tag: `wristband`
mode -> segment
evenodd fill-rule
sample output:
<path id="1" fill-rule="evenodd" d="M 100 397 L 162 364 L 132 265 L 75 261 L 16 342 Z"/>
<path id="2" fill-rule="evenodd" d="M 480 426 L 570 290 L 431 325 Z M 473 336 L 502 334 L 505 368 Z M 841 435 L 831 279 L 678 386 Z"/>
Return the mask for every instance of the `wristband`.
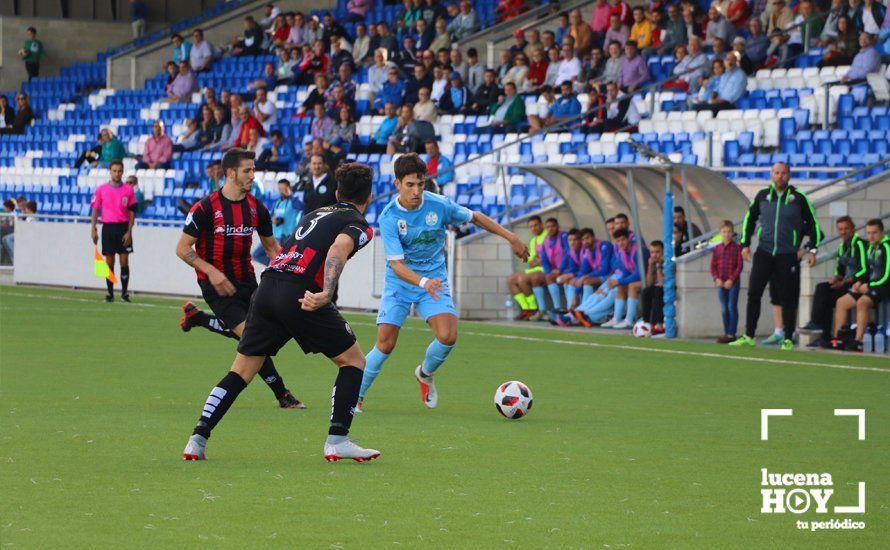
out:
<path id="1" fill-rule="evenodd" d="M 817 254 L 817 249 L 815 248 L 811 248 L 810 250 L 809 248 L 809 253 L 813 254 Z"/>
<path id="2" fill-rule="evenodd" d="M 427 277 L 422 277 L 417 285 L 421 288 L 425 289 L 425 286 L 429 280 Z"/>

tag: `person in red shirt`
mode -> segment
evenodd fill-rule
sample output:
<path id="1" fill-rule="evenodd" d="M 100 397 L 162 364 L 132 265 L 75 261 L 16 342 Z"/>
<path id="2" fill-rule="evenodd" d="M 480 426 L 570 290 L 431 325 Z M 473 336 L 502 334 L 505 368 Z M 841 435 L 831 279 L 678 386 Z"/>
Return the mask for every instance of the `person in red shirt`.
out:
<path id="1" fill-rule="evenodd" d="M 718 291 L 724 328 L 724 335 L 717 339 L 717 343 L 728 344 L 736 339 L 738 319 L 738 299 L 740 287 L 740 277 L 743 265 L 741 250 L 741 245 L 733 240 L 734 234 L 734 227 L 732 221 L 724 220 L 721 225 L 722 242 L 714 248 L 711 260 L 710 269 L 711 274 Z"/>
<path id="2" fill-rule="evenodd" d="M 532 53 L 532 60 L 526 75 L 526 87 L 533 91 L 535 91 L 542 86 L 546 80 L 546 76 L 549 65 L 549 61 L 545 57 L 542 49 L 535 49 Z"/>
<path id="3" fill-rule="evenodd" d="M 241 106 L 238 113 L 239 118 L 242 122 L 239 135 L 234 145 L 236 147 L 244 148 L 250 142 L 250 132 L 252 129 L 256 129 L 261 137 L 265 137 L 266 135 L 261 123 L 254 117 L 246 106 Z"/>
<path id="4" fill-rule="evenodd" d="M 747 24 L 750 12 L 750 8 L 746 0 L 731 0 L 727 8 L 725 16 L 736 28 L 743 29 Z"/>
<path id="5" fill-rule="evenodd" d="M 627 3 L 623 0 L 612 0 L 612 7 L 609 15 L 618 15 L 622 25 L 630 26 L 632 17 L 632 11 Z"/>

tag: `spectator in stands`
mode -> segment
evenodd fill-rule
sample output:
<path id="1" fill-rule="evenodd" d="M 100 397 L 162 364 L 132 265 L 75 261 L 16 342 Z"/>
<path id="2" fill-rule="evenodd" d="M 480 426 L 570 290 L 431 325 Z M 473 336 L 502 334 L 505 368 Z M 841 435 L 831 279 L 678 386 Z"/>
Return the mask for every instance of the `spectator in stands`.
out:
<path id="1" fill-rule="evenodd" d="M 501 51 L 499 54 L 499 60 L 500 62 L 496 69 L 496 74 L 499 81 L 505 76 L 507 72 L 512 66 L 511 58 L 509 51 Z"/>
<path id="2" fill-rule="evenodd" d="M 495 19 L 496 23 L 501 23 L 511 19 L 528 10 L 523 0 L 500 0 L 494 11 Z"/>
<path id="3" fill-rule="evenodd" d="M 410 152 L 416 152 L 423 147 L 426 140 L 435 137 L 435 131 L 432 125 L 425 122 L 413 120 L 413 112 L 410 105 L 405 105 L 401 108 L 398 124 L 393 134 L 390 138 L 387 148 L 387 153 L 392 154 Z"/>
<path id="4" fill-rule="evenodd" d="M 324 156 L 320 154 L 313 154 L 310 160 L 310 173 L 308 178 L 304 179 L 301 183 L 304 194 L 303 200 L 304 204 L 303 213 L 304 216 L 309 213 L 320 208 L 334 204 L 336 201 L 336 185 L 329 174 L 330 168 L 325 162 Z"/>
<path id="5" fill-rule="evenodd" d="M 710 102 L 710 110 L 715 113 L 721 110 L 731 109 L 735 109 L 736 102 L 746 93 L 747 85 L 747 76 L 739 66 L 739 55 L 735 52 L 731 52 L 726 56 L 725 63 L 725 72 L 720 81 L 716 97 Z"/>
<path id="6" fill-rule="evenodd" d="M 725 71 L 725 67 L 724 62 L 718 59 L 714 59 L 711 63 L 711 74 L 702 77 L 699 90 L 694 101 L 693 109 L 698 110 L 707 110 L 710 100 L 716 96 L 720 81 Z"/>
<path id="7" fill-rule="evenodd" d="M 561 84 L 567 81 L 573 84 L 580 74 L 581 68 L 581 62 L 578 58 L 574 48 L 568 44 L 562 45 L 562 59 L 559 64 L 556 78 L 557 82 Z"/>
<path id="8" fill-rule="evenodd" d="M 435 139 L 427 139 L 425 142 L 425 151 L 428 157 L 427 164 L 427 174 L 429 178 L 434 180 L 440 188 L 446 184 L 452 182 L 454 176 L 451 161 L 446 157 L 441 155 L 438 143 Z"/>
<path id="9" fill-rule="evenodd" d="M 626 120 L 631 101 L 629 97 L 620 92 L 619 88 L 616 82 L 610 82 L 606 86 L 605 108 L 597 110 L 589 115 L 584 123 L 584 131 L 587 133 L 601 134 L 607 132 L 615 132 L 627 126 Z"/>
<path id="10" fill-rule="evenodd" d="M 414 105 L 413 109 L 414 119 L 424 121 L 431 123 L 435 123 L 438 116 L 436 104 L 430 99 L 430 88 L 427 86 L 422 86 L 418 92 L 418 101 Z"/>
<path id="11" fill-rule="evenodd" d="M 477 13 L 468 0 L 461 0 L 460 5 L 460 12 L 447 26 L 447 30 L 451 35 L 452 39 L 458 42 L 477 32 L 480 27 L 480 21 Z"/>
<path id="12" fill-rule="evenodd" d="M 15 115 L 15 109 L 10 105 L 9 100 L 5 95 L 0 94 L 0 129 L 11 127 L 14 121 Z"/>
<path id="13" fill-rule="evenodd" d="M 450 76 L 450 82 L 443 95 L 439 103 L 439 112 L 442 114 L 470 114 L 473 100 L 472 95 L 464 84 L 460 72 L 454 70 Z"/>
<path id="14" fill-rule="evenodd" d="M 681 15 L 686 31 L 687 38 L 695 36 L 702 37 L 703 35 L 701 26 L 695 17 L 693 9 L 687 10 L 685 9 L 681 11 Z"/>
<path id="15" fill-rule="evenodd" d="M 101 132 L 103 139 L 102 150 L 99 159 L 92 166 L 108 167 L 112 161 L 120 161 L 127 156 L 126 150 L 123 144 L 111 130 L 107 128 L 102 128 Z"/>
<path id="16" fill-rule="evenodd" d="M 146 19 L 148 12 L 147 7 L 144 0 L 130 0 L 131 25 L 134 40 L 141 38 L 144 34 L 145 30 Z"/>
<path id="17" fill-rule="evenodd" d="M 740 288 L 740 278 L 743 266 L 741 247 L 734 239 L 734 227 L 731 221 L 726 220 L 721 223 L 720 231 L 723 241 L 713 249 L 710 265 L 710 272 L 715 285 L 717 287 L 723 323 L 723 335 L 716 340 L 718 344 L 727 344 L 736 340 L 738 320 L 738 299 Z"/>
<path id="18" fill-rule="evenodd" d="M 171 36 L 171 42 L 174 48 L 172 56 L 172 61 L 177 67 L 183 62 L 189 61 L 192 44 L 186 40 L 184 40 L 180 34 L 176 33 Z"/>
<path id="19" fill-rule="evenodd" d="M 729 0 L 726 7 L 725 16 L 728 21 L 738 30 L 744 29 L 750 15 L 749 5 L 747 0 Z"/>
<path id="20" fill-rule="evenodd" d="M 685 210 L 682 206 L 675 206 L 673 213 L 673 224 L 680 229 L 681 234 L 681 238 L 674 243 L 675 247 L 675 256 L 679 257 L 682 254 L 690 251 L 686 244 L 691 240 L 700 237 L 702 234 L 701 229 L 694 223 L 687 221 Z"/>
<path id="21" fill-rule="evenodd" d="M 855 28 L 849 17 L 845 15 L 841 15 L 837 20 L 834 38 L 828 41 L 822 61 L 821 60 L 818 67 L 850 65 L 855 56 L 859 51 L 859 32 Z"/>
<path id="22" fill-rule="evenodd" d="M 127 185 L 131 187 L 134 193 L 135 201 L 135 213 L 138 215 L 143 214 L 147 208 L 148 204 L 146 200 L 143 192 L 138 185 L 138 179 L 136 175 L 130 175 L 126 180 Z"/>
<path id="23" fill-rule="evenodd" d="M 624 47 L 625 55 L 621 62 L 618 83 L 621 89 L 629 93 L 633 93 L 648 82 L 651 78 L 646 60 L 640 55 L 636 42 L 632 40 L 628 40 Z"/>
<path id="24" fill-rule="evenodd" d="M 554 36 L 555 44 L 561 45 L 565 36 L 568 36 L 571 28 L 570 23 L 569 14 L 566 12 L 559 12 L 557 19 L 557 25 Z"/>
<path id="25" fill-rule="evenodd" d="M 741 36 L 736 36 L 733 41 L 732 45 L 732 49 L 739 61 L 739 66 L 746 75 L 747 76 L 753 76 L 755 72 L 754 64 L 748 56 L 746 50 L 746 40 Z"/>
<path id="26" fill-rule="evenodd" d="M 630 34 L 630 28 L 622 24 L 619 16 L 613 13 L 610 17 L 610 25 L 605 35 L 604 44 L 610 44 L 617 41 L 622 48 L 629 38 Z"/>
<path id="27" fill-rule="evenodd" d="M 257 157 L 262 153 L 269 143 L 269 140 L 261 136 L 259 128 L 252 128 L 249 133 L 247 144 L 244 144 L 243 148 L 254 153 Z"/>
<path id="28" fill-rule="evenodd" d="M 388 74 L 388 78 L 381 88 L 374 102 L 374 106 L 377 110 L 379 114 L 383 114 L 383 106 L 387 103 L 392 103 L 397 106 L 401 106 L 405 95 L 405 82 L 399 78 L 398 69 L 391 68 Z"/>
<path id="29" fill-rule="evenodd" d="M 428 49 L 432 51 L 437 51 L 441 49 L 445 49 L 450 50 L 452 46 L 451 38 L 447 30 L 447 22 L 443 19 L 437 19 L 434 24 L 434 37 L 432 41 L 429 45 Z"/>
<path id="30" fill-rule="evenodd" d="M 166 91 L 167 97 L 163 100 L 166 102 L 191 102 L 191 95 L 199 90 L 197 79 L 195 75 L 191 70 L 188 61 L 179 62 L 179 68 L 177 76 L 171 84 L 167 87 Z"/>
<path id="31" fill-rule="evenodd" d="M 616 40 L 608 44 L 608 57 L 605 62 L 603 69 L 597 81 L 603 85 L 612 82 L 617 82 L 620 76 L 620 70 L 623 57 L 622 47 Z"/>
<path id="32" fill-rule="evenodd" d="M 865 81 L 868 74 L 878 72 L 881 67 L 881 56 L 874 46 L 875 42 L 875 36 L 866 32 L 861 32 L 859 38 L 860 50 L 853 59 L 850 69 L 841 80 L 842 83 L 851 84 Z"/>
<path id="33" fill-rule="evenodd" d="M 725 44 L 729 44 L 735 36 L 735 28 L 720 12 L 716 7 L 712 6 L 708 12 L 708 21 L 705 33 L 705 44 L 711 47 L 716 39 L 722 40 Z"/>
<path id="34" fill-rule="evenodd" d="M 505 85 L 504 92 L 498 99 L 496 104 L 491 105 L 490 110 L 491 119 L 490 126 L 492 132 L 498 133 L 502 131 L 510 132 L 519 131 L 519 125 L 526 119 L 525 103 L 518 94 L 517 87 L 514 83 L 510 82 Z"/>
<path id="35" fill-rule="evenodd" d="M 355 111 L 356 80 L 353 75 L 353 64 L 345 63 L 340 66 L 337 76 L 333 83 L 335 88 L 338 86 L 342 89 L 343 98 L 349 103 L 351 108 Z M 336 89 L 332 89 L 331 94 L 333 95 Z"/>
<path id="36" fill-rule="evenodd" d="M 104 139 L 102 133 L 99 133 L 97 137 L 97 145 L 81 153 L 74 165 L 74 169 L 79 169 L 84 163 L 88 163 L 93 166 L 95 162 L 97 162 L 101 154 L 102 146 Z"/>
<path id="37" fill-rule="evenodd" d="M 136 169 L 166 169 L 170 168 L 170 162 L 172 158 L 173 150 L 173 141 L 166 135 L 164 124 L 162 120 L 156 120 L 153 124 L 151 137 L 145 142 L 144 151 L 141 159 L 136 165 Z"/>
<path id="38" fill-rule="evenodd" d="M 673 78 L 665 81 L 662 85 L 662 89 L 667 90 L 678 88 L 684 91 L 689 91 L 691 82 L 695 80 L 686 74 L 689 70 L 690 58 L 688 54 L 686 46 L 681 44 L 676 47 L 674 53 L 675 63 L 671 73 Z"/>
<path id="39" fill-rule="evenodd" d="M 407 79 L 413 72 L 414 66 L 420 62 L 418 58 L 418 53 L 415 47 L 414 37 L 407 35 L 403 38 L 403 48 L 398 52 L 393 60 L 400 70 L 403 76 Z"/>
<path id="40" fill-rule="evenodd" d="M 545 76 L 543 86 L 556 86 L 561 62 L 560 50 L 554 46 L 546 51 L 547 55 Z"/>
<path id="41" fill-rule="evenodd" d="M 880 1 L 870 0 L 863 0 L 862 7 L 857 21 L 857 28 L 871 35 L 878 35 L 885 18 L 886 8 Z"/>
<path id="42" fill-rule="evenodd" d="M 820 338 L 813 342 L 809 347 L 829 347 L 832 324 L 832 315 L 836 302 L 850 291 L 853 285 L 862 279 L 868 272 L 867 265 L 866 242 L 856 233 L 853 221 L 849 216 L 841 216 L 836 221 L 837 234 L 841 241 L 838 248 L 835 271 L 833 277 L 825 282 L 821 282 L 816 285 L 813 297 L 811 313 L 811 320 L 800 330 L 811 331 L 817 331 L 821 333 Z"/>
<path id="43" fill-rule="evenodd" d="M 869 244 L 866 253 L 866 273 L 851 285 L 850 291 L 838 299 L 835 305 L 835 319 L 833 349 L 862 352 L 864 335 L 869 326 L 871 310 L 890 299 L 890 239 L 885 235 L 883 222 L 879 218 L 869 219 L 866 225 L 866 237 Z M 855 310 L 856 327 L 855 334 L 855 342 L 846 346 L 837 339 L 839 330 L 845 325 L 850 311 Z"/>
<path id="44" fill-rule="evenodd" d="M 259 87 L 256 91 L 256 95 L 253 106 L 253 116 L 259 121 L 262 126 L 264 131 L 264 135 L 271 131 L 271 128 L 278 122 L 278 115 L 276 106 L 268 97 L 267 91 L 265 87 Z"/>
<path id="45" fill-rule="evenodd" d="M 629 40 L 635 41 L 640 49 L 645 49 L 650 47 L 653 41 L 653 35 L 656 29 L 646 16 L 645 11 L 640 5 L 632 9 L 633 24 L 630 29 Z"/>
<path id="46" fill-rule="evenodd" d="M 436 37 L 435 28 L 428 24 L 426 20 L 419 18 L 414 24 L 413 36 L 414 36 L 416 46 L 418 50 L 422 51 L 430 49 L 433 42 Z"/>
<path id="47" fill-rule="evenodd" d="M 186 124 L 186 132 L 180 135 L 173 147 L 173 152 L 188 152 L 198 150 L 202 144 L 202 137 L 201 127 L 195 119 L 187 119 Z"/>
<path id="48" fill-rule="evenodd" d="M 28 75 L 29 82 L 39 75 L 39 69 L 40 61 L 46 56 L 42 42 L 37 39 L 37 29 L 29 26 L 26 30 L 26 38 L 23 45 L 23 48 L 19 50 L 18 54 L 23 61 Z"/>
<path id="49" fill-rule="evenodd" d="M 422 87 L 431 88 L 433 81 L 432 75 L 427 74 L 422 64 L 414 65 L 414 73 L 411 78 L 407 81 L 405 90 L 404 103 L 416 104 L 419 100 L 419 92 Z"/>
<path id="50" fill-rule="evenodd" d="M 514 66 L 510 68 L 501 80 L 502 84 L 512 83 L 516 85 L 517 89 L 521 89 L 525 88 L 526 77 L 529 69 L 527 60 L 524 54 L 519 54 L 514 57 Z"/>
<path id="51" fill-rule="evenodd" d="M 278 129 L 271 132 L 271 138 L 267 143 L 257 158 L 256 165 L 257 170 L 265 171 L 286 172 L 292 169 L 296 162 L 296 154 L 292 145 L 284 139 L 282 134 Z"/>
<path id="52" fill-rule="evenodd" d="M 237 37 L 232 40 L 230 53 L 234 56 L 248 55 L 253 56 L 262 54 L 263 34 L 263 30 L 251 15 L 244 18 L 245 29 L 241 38 Z"/>
<path id="53" fill-rule="evenodd" d="M 0 127 L 0 134 L 11 134 L 20 135 L 24 134 L 26 129 L 31 123 L 33 119 L 33 112 L 27 94 L 21 92 L 16 95 L 16 100 L 18 111 L 14 112 L 11 123 L 6 123 L 9 118 L 9 114 L 4 113 L 4 119 L 5 127 Z M 10 107 L 9 113 L 13 112 Z"/>
<path id="54" fill-rule="evenodd" d="M 336 36 L 345 39 L 350 35 L 341 24 L 336 20 L 331 12 L 326 12 L 323 17 L 323 27 L 322 39 L 326 46 L 329 46 L 332 42 L 332 38 Z M 345 49 L 349 49 L 344 46 Z"/>
<path id="55" fill-rule="evenodd" d="M 763 31 L 763 26 L 760 19 L 754 18 L 749 21 L 748 26 L 750 35 L 746 41 L 746 46 L 745 50 L 748 56 L 756 68 L 761 67 L 766 63 L 767 55 L 770 45 L 770 39 Z"/>
<path id="56" fill-rule="evenodd" d="M 831 0 L 831 4 L 825 15 L 825 21 L 817 42 L 817 47 L 825 47 L 837 38 L 837 27 L 838 19 L 842 16 L 846 16 L 846 5 L 844 0 Z"/>
<path id="57" fill-rule="evenodd" d="M 323 41 L 324 31 L 317 17 L 313 16 L 307 20 L 306 35 L 306 44 L 313 45 L 316 41 L 321 40 Z M 322 43 L 324 47 L 324 42 L 322 42 Z"/>
<path id="58" fill-rule="evenodd" d="M 307 85 L 314 80 L 316 74 L 329 73 L 330 65 L 330 59 L 324 51 L 324 42 L 320 40 L 316 40 L 312 45 L 312 50 L 303 56 L 303 60 L 295 77 L 298 84 L 303 85 Z"/>
<path id="59" fill-rule="evenodd" d="M 530 127 L 530 132 L 535 132 L 543 128 L 550 116 L 550 112 L 556 100 L 554 89 L 550 86 L 546 85 L 541 88 L 541 93 L 537 101 L 534 106 L 534 113 L 528 115 L 528 120 Z"/>
<path id="60" fill-rule="evenodd" d="M 661 32 L 661 45 L 656 51 L 660 55 L 670 52 L 676 52 L 677 46 L 686 44 L 688 37 L 686 31 L 686 26 L 681 17 L 678 5 L 670 5 L 667 9 L 668 18 L 664 23 Z"/>
<path id="61" fill-rule="evenodd" d="M 655 336 L 664 333 L 664 326 L 663 305 L 664 295 L 663 291 L 664 281 L 663 265 L 664 261 L 664 246 L 661 240 L 654 240 L 649 245 L 649 259 L 647 263 L 645 279 L 646 287 L 641 292 L 642 320 L 652 325 L 650 335 Z"/>
<path id="62" fill-rule="evenodd" d="M 220 103 L 213 108 L 213 113 L 214 121 L 212 135 L 209 141 L 206 141 L 205 150 L 212 151 L 218 151 L 222 149 L 234 141 L 232 136 L 233 130 L 232 125 L 226 118 L 227 114 L 226 110 Z"/>
<path id="63" fill-rule="evenodd" d="M 329 130 L 325 138 L 325 146 L 330 149 L 336 154 L 344 153 L 343 155 L 348 153 L 356 141 L 356 124 L 350 108 L 345 106 L 340 108 L 337 114 L 338 118 Z"/>
<path id="64" fill-rule="evenodd" d="M 325 139 L 334 123 L 333 119 L 328 116 L 323 105 L 321 104 L 316 104 L 313 109 L 313 120 L 310 129 L 310 135 L 315 139 Z"/>
<path id="65" fill-rule="evenodd" d="M 350 51 L 344 48 L 342 39 L 338 36 L 334 36 L 331 40 L 331 49 L 330 62 L 334 73 L 338 73 L 341 66 L 347 64 L 354 67 L 355 61 Z"/>
<path id="66" fill-rule="evenodd" d="M 632 19 L 632 15 L 630 6 L 623 0 L 613 0 L 612 10 L 611 13 L 619 15 L 620 20 L 622 24 L 626 25 L 630 25 Z"/>
<path id="67" fill-rule="evenodd" d="M 167 61 L 166 66 L 167 79 L 165 85 L 165 91 L 172 84 L 178 74 L 178 65 L 172 61 Z"/>
<path id="68" fill-rule="evenodd" d="M 264 64 L 264 69 L 263 73 L 259 78 L 248 83 L 247 88 L 249 90 L 254 90 L 262 87 L 267 89 L 270 88 L 274 89 L 276 85 L 278 77 L 277 76 L 275 66 L 273 63 L 269 62 Z M 244 94 L 249 98 L 249 94 Z"/>
<path id="69" fill-rule="evenodd" d="M 360 23 L 355 26 L 356 38 L 352 46 L 351 54 L 355 62 L 359 65 L 364 66 L 366 63 L 371 61 L 373 52 L 370 48 L 370 37 L 368 36 L 365 24 Z"/>
<path id="70" fill-rule="evenodd" d="M 202 29 L 196 29 L 193 33 L 193 38 L 194 42 L 190 50 L 188 59 L 191 69 L 196 72 L 203 72 L 209 68 L 213 59 L 213 47 L 211 43 L 204 39 L 204 34 Z"/>
<path id="71" fill-rule="evenodd" d="M 387 50 L 388 54 L 387 59 L 391 60 L 398 51 L 398 40 L 391 34 L 389 26 L 385 21 L 380 21 L 377 25 L 377 30 L 379 37 L 379 43 L 378 47 Z"/>
<path id="72" fill-rule="evenodd" d="M 265 130 L 260 122 L 251 112 L 246 106 L 241 106 L 238 112 L 241 124 L 238 136 L 235 142 L 235 147 L 245 147 L 249 140 L 251 130 L 256 129 L 260 137 L 265 137 Z"/>
<path id="73" fill-rule="evenodd" d="M 531 62 L 526 77 L 525 87 L 520 91 L 523 93 L 533 93 L 545 84 L 549 65 L 548 61 L 544 58 L 545 50 L 539 48 L 534 50 L 531 55 Z M 554 72 L 554 81 L 557 75 Z"/>
<path id="74" fill-rule="evenodd" d="M 531 59 L 532 52 L 545 49 L 541 40 L 541 32 L 536 28 L 531 28 L 526 33 L 526 41 L 527 43 L 523 51 L 527 59 Z"/>
<path id="75" fill-rule="evenodd" d="M 450 64 L 452 71 L 456 71 L 460 73 L 462 81 L 467 82 L 468 64 L 463 60 L 463 56 L 459 48 L 453 47 L 449 53 Z"/>
<path id="76" fill-rule="evenodd" d="M 259 21 L 258 26 L 263 30 L 271 28 L 276 18 L 280 15 L 281 11 L 280 9 L 272 3 L 269 3 L 264 6 L 264 17 Z"/>
<path id="77" fill-rule="evenodd" d="M 368 82 L 370 90 L 377 95 L 388 78 L 388 71 L 395 68 L 394 64 L 387 61 L 387 50 L 383 48 L 378 48 L 374 53 L 374 64 L 368 70 Z"/>
<path id="78" fill-rule="evenodd" d="M 292 15 L 293 23 L 289 22 L 290 28 L 286 46 L 290 48 L 295 47 L 299 48 L 308 43 L 307 38 L 308 25 L 307 24 L 305 15 L 301 12 L 297 12 Z"/>
<path id="79" fill-rule="evenodd" d="M 277 56 L 275 71 L 275 86 L 280 85 L 289 85 L 295 83 L 293 69 L 298 66 L 301 59 L 301 51 L 298 47 L 289 51 L 284 48 L 278 48 L 276 52 Z"/>
<path id="80" fill-rule="evenodd" d="M 3 200 L 3 213 L 8 215 L 0 218 L 0 244 L 5 255 L 4 264 L 9 265 L 14 264 L 14 225 L 15 221 L 14 214 L 16 206 L 14 201 L 10 199 Z"/>
<path id="81" fill-rule="evenodd" d="M 473 103 L 470 109 L 477 114 L 487 114 L 490 110 L 498 101 L 498 99 L 502 92 L 498 85 L 495 72 L 491 69 L 484 72 L 483 84 L 477 90 L 473 97 Z"/>
<path id="82" fill-rule="evenodd" d="M 475 94 L 484 81 L 484 74 L 486 70 L 485 66 L 480 62 L 477 50 L 475 48 L 471 48 L 467 51 L 466 82 L 471 93 Z"/>
<path id="83" fill-rule="evenodd" d="M 387 102 L 384 106 L 384 117 L 372 135 L 370 144 L 365 147 L 357 147 L 357 151 L 380 154 L 386 153 L 387 145 L 396 128 L 399 121 L 396 107 L 392 102 Z"/>
<path id="84" fill-rule="evenodd" d="M 567 120 L 576 117 L 581 114 L 582 110 L 581 105 L 573 89 L 571 81 L 564 81 L 560 86 L 561 94 L 555 101 L 550 110 L 549 116 L 546 120 L 546 125 L 550 126 L 564 120 Z"/>
<path id="85" fill-rule="evenodd" d="M 590 27 L 593 34 L 593 44 L 597 47 L 603 47 L 605 43 L 605 36 L 610 24 L 610 19 L 611 7 L 607 0 L 597 0 L 593 7 Z"/>
<path id="86" fill-rule="evenodd" d="M 768 12 L 763 13 L 767 16 L 765 20 L 761 17 L 766 26 L 766 31 L 768 35 L 772 35 L 774 30 L 783 31 L 788 28 L 794 18 L 794 13 L 787 5 L 785 0 L 771 0 L 770 4 L 773 8 Z"/>
<path id="87" fill-rule="evenodd" d="M 569 34 L 575 41 L 574 46 L 578 54 L 582 56 L 588 54 L 595 45 L 594 41 L 593 32 L 589 24 L 584 21 L 580 9 L 574 9 L 570 15 L 570 27 Z"/>
<path id="88" fill-rule="evenodd" d="M 205 149 L 220 138 L 220 133 L 222 129 L 216 123 L 212 108 L 206 104 L 201 106 L 201 115 L 200 122 L 196 117 L 196 121 L 200 126 L 200 145 L 202 149 Z"/>

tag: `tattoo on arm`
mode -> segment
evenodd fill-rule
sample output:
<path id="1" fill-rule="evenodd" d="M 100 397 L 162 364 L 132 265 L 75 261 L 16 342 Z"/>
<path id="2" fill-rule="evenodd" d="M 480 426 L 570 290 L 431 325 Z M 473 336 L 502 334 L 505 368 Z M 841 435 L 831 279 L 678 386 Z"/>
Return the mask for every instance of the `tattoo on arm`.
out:
<path id="1" fill-rule="evenodd" d="M 342 258 L 335 255 L 329 255 L 325 262 L 324 285 L 323 290 L 331 295 L 343 270 L 345 263 Z"/>
<path id="2" fill-rule="evenodd" d="M 198 255 L 193 249 L 189 249 L 189 251 L 183 256 L 183 260 L 190 266 L 194 267 L 194 262 L 199 259 Z"/>

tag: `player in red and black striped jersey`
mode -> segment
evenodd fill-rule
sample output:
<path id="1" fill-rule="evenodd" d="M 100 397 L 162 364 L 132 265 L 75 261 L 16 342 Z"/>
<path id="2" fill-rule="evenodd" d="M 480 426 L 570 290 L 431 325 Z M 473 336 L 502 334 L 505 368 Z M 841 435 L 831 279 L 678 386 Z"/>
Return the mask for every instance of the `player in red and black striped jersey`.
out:
<path id="1" fill-rule="evenodd" d="M 227 180 L 222 189 L 209 195 L 194 205 L 187 216 L 177 250 L 178 256 L 195 269 L 203 297 L 216 316 L 203 312 L 190 302 L 183 304 L 184 315 L 180 322 L 181 329 L 187 332 L 194 326 L 201 326 L 211 331 L 231 338 L 240 339 L 244 326 L 251 298 L 257 286 L 250 255 L 253 231 L 257 231 L 264 247 L 270 255 L 278 253 L 279 246 L 272 234 L 271 216 L 265 206 L 250 193 L 254 175 L 254 153 L 241 149 L 231 149 L 222 160 Z M 259 373 L 275 395 L 281 408 L 306 408 L 285 386 L 271 358 L 267 358 Z"/>
<path id="2" fill-rule="evenodd" d="M 210 393 L 201 416 L 183 453 L 185 460 L 205 459 L 205 446 L 211 432 L 240 393 L 258 372 L 265 358 L 274 355 L 293 337 L 305 353 L 323 353 L 339 368 L 332 396 L 332 411 L 328 437 L 324 446 L 324 457 L 331 462 L 350 457 L 359 462 L 378 458 L 378 451 L 357 446 L 348 437 L 362 379 L 365 359 L 351 328 L 331 300 L 346 261 L 372 240 L 373 233 L 363 216 L 371 200 L 372 170 L 366 166 L 347 162 L 336 171 L 338 203 L 307 214 L 277 254 L 270 254 L 274 259 L 263 273 L 261 282 L 252 300 L 237 355 L 229 373 Z"/>

